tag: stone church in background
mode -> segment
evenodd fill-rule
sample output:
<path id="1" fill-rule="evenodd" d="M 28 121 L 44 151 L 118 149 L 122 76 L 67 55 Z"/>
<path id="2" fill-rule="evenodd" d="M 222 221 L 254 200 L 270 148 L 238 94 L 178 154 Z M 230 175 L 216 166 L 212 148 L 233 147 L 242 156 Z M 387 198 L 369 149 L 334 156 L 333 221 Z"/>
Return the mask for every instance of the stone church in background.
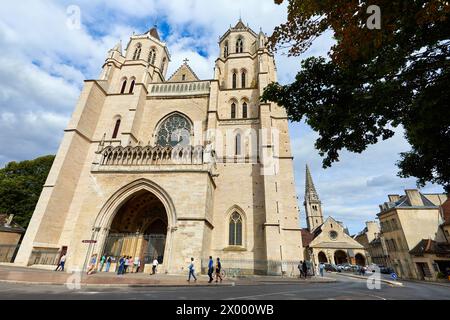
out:
<path id="1" fill-rule="evenodd" d="M 314 185 L 310 170 L 306 165 L 305 194 L 305 199 L 304 203 L 307 223 L 307 228 L 302 230 L 302 243 L 304 247 L 304 254 L 307 259 L 313 262 L 316 266 L 320 263 L 326 263 L 338 265 L 347 264 L 366 266 L 369 262 L 368 255 L 363 245 L 350 236 L 348 230 L 341 221 L 337 221 L 332 216 L 324 220 L 321 201 Z"/>
<path id="2" fill-rule="evenodd" d="M 201 80 L 185 61 L 172 76 L 166 76 L 171 54 L 154 27 L 144 34 L 132 35 L 124 51 L 120 43 L 109 52 L 99 80 L 87 80 L 69 124 L 15 262 L 21 265 L 51 265 L 67 252 L 67 270 L 85 270 L 91 255 L 130 256 L 141 261 L 146 271 L 155 257 L 160 261 L 162 272 L 177 273 L 185 269 L 191 256 L 198 262 L 210 256 L 221 257 L 224 264 L 239 261 L 239 268 L 258 273 L 280 273 L 283 263 L 303 260 L 303 251 L 286 110 L 274 104 L 259 101 L 266 85 L 277 80 L 274 56 L 265 46 L 267 39 L 262 32 L 256 33 L 240 21 L 219 39 L 220 55 L 216 61 L 213 80 Z"/>

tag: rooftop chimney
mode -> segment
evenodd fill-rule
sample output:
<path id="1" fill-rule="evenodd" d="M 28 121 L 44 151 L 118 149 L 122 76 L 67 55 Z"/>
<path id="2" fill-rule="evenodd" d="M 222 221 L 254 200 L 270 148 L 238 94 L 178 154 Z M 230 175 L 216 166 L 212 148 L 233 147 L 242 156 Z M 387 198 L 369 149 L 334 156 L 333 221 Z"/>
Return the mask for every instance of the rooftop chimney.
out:
<path id="1" fill-rule="evenodd" d="M 9 214 L 5 222 L 5 226 L 7 227 L 11 226 L 12 220 L 13 222 L 14 214 L 10 214 L 10 216 Z"/>
<path id="2" fill-rule="evenodd" d="M 408 189 L 410 190 L 405 190 L 405 192 L 411 204 L 411 206 L 422 206 L 424 205 L 422 199 L 422 198 L 418 190 L 416 189 Z"/>

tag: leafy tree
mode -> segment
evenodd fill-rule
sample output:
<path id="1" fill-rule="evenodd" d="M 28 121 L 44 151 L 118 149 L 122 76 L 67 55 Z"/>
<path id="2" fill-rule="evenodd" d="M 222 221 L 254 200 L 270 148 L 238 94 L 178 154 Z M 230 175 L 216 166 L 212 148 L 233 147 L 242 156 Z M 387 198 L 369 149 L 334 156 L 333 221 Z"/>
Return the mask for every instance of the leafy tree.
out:
<path id="1" fill-rule="evenodd" d="M 28 161 L 16 162 L 10 162 L 4 168 L 0 169 L 0 213 L 15 214 L 14 221 L 25 228 L 27 227 L 39 198 L 55 157 L 50 155 Z"/>
<path id="2" fill-rule="evenodd" d="M 301 69 L 293 83 L 285 86 L 275 83 L 268 86 L 262 98 L 265 101 L 273 101 L 285 107 L 292 122 L 305 120 L 320 136 L 315 145 L 323 159 L 324 169 L 339 161 L 339 154 L 343 149 L 360 154 L 370 145 L 393 137 L 395 126 L 404 128 L 406 138 L 412 147 L 409 152 L 401 153 L 401 159 L 397 164 L 400 169 L 399 177 L 417 177 L 417 184 L 422 187 L 427 182 L 439 183 L 450 193 L 450 6 L 449 1 L 439 0 L 420 1 L 412 0 L 289 0 L 287 22 L 276 28 L 268 43 L 274 50 L 288 50 L 289 55 L 296 56 L 305 52 L 318 37 L 329 31 L 333 32 L 335 43 L 327 57 L 312 57 L 302 61 Z M 374 18 L 371 5 L 377 5 L 381 10 L 381 29 L 371 29 L 368 21 Z M 279 5 L 284 0 L 275 0 Z"/>

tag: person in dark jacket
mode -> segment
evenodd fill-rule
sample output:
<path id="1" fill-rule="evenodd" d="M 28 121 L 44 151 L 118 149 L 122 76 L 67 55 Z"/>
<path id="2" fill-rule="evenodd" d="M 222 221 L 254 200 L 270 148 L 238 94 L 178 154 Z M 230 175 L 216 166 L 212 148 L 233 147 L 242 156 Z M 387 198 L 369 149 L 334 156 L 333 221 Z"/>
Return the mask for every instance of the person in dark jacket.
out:
<path id="1" fill-rule="evenodd" d="M 214 262 L 212 256 L 209 257 L 208 269 L 208 273 L 209 279 L 208 283 L 211 283 L 214 279 L 213 280 L 214 266 Z"/>
<path id="2" fill-rule="evenodd" d="M 306 261 L 304 261 L 303 260 L 302 269 L 305 279 L 307 279 L 308 271 L 308 267 Z"/>

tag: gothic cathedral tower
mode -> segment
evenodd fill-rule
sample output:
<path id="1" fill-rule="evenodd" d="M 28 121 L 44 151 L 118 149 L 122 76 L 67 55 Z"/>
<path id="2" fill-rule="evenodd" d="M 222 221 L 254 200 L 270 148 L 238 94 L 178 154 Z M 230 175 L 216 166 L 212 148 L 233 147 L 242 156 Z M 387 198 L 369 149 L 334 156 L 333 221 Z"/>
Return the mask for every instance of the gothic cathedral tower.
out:
<path id="1" fill-rule="evenodd" d="M 92 255 L 131 256 L 142 261 L 142 271 L 148 272 L 152 261 L 157 257 L 162 272 L 179 273 L 192 256 L 197 262 L 210 256 L 221 257 L 230 269 L 239 260 L 239 268 L 248 272 L 278 274 L 285 271 L 283 262 L 303 260 L 302 243 L 286 110 L 273 103 L 259 101 L 264 89 L 270 83 L 277 80 L 274 56 L 265 46 L 267 39 L 264 33 L 257 33 L 240 21 L 219 39 L 220 55 L 216 61 L 214 79 L 200 80 L 186 60 L 169 78 L 167 72 L 170 57 L 168 49 L 155 28 L 131 37 L 124 51 L 120 43 L 110 50 L 98 80 L 87 80 L 62 142 L 15 262 L 21 265 L 43 265 L 67 252 L 67 271 L 85 269 Z"/>

